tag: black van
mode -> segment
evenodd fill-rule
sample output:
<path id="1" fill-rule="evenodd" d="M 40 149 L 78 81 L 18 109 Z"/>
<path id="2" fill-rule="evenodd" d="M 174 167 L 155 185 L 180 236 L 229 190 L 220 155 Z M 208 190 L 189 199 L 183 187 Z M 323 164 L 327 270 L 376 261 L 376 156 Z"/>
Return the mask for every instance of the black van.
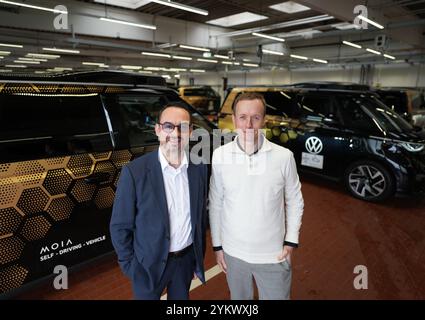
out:
<path id="1" fill-rule="evenodd" d="M 109 223 L 116 186 L 121 168 L 132 159 L 157 148 L 158 142 L 154 129 L 160 109 L 167 103 L 181 100 L 176 91 L 166 88 L 164 78 L 112 72 L 91 72 L 52 77 L 34 78 L 0 76 L 0 298 L 10 294 L 15 289 L 52 275 L 56 265 L 71 267 L 113 251 L 109 234 Z M 195 128 L 200 127 L 210 132 L 215 127 L 188 105 L 192 113 Z"/>
<path id="2" fill-rule="evenodd" d="M 219 128 L 232 129 L 231 115 L 233 103 L 239 94 L 246 92 L 257 92 L 263 95 L 267 104 L 266 117 L 266 134 L 269 139 L 286 147 L 293 151 L 300 171 L 308 172 L 328 178 L 343 181 L 350 193 L 357 198 L 369 201 L 381 201 L 391 196 L 396 192 L 408 194 L 425 191 L 425 132 L 413 127 L 398 114 L 383 104 L 375 94 L 370 92 L 367 87 L 354 84 L 326 83 L 304 83 L 296 85 L 281 87 L 255 87 L 233 88 L 227 97 L 220 111 Z"/>

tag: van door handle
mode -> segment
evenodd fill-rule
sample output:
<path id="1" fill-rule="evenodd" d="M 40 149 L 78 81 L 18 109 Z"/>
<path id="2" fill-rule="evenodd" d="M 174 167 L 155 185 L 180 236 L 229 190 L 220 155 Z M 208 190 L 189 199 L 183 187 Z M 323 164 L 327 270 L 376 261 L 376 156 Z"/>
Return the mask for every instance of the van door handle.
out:
<path id="1" fill-rule="evenodd" d="M 110 177 L 110 173 L 106 172 L 100 172 L 92 174 L 88 177 L 87 177 L 83 180 L 88 184 L 96 184 L 108 181 Z"/>

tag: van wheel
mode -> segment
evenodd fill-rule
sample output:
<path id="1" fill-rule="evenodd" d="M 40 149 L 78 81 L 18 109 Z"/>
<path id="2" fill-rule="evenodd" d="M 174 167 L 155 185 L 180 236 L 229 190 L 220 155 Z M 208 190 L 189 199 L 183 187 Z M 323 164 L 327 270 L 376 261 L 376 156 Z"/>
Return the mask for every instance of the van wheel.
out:
<path id="1" fill-rule="evenodd" d="M 352 164 L 347 168 L 345 175 L 345 185 L 353 196 L 359 199 L 367 201 L 376 202 L 382 201 L 392 196 L 395 191 L 395 180 L 391 173 L 384 167 L 378 163 L 372 161 L 363 161 L 359 161 Z"/>

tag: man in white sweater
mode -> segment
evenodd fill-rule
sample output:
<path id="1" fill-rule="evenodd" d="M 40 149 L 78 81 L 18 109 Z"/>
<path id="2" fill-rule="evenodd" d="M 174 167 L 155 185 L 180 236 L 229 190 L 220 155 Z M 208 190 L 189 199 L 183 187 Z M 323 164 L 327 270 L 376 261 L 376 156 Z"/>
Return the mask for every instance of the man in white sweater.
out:
<path id="1" fill-rule="evenodd" d="M 217 262 L 225 273 L 233 301 L 253 299 L 253 277 L 259 291 L 259 299 L 289 299 L 291 284 L 291 255 L 294 248 L 298 246 L 299 233 L 304 204 L 301 190 L 301 186 L 292 152 L 267 140 L 261 131 L 265 123 L 266 104 L 262 95 L 255 93 L 243 93 L 236 100 L 233 106 L 233 122 L 238 134 L 235 140 L 215 150 L 213 154 L 209 199 L 209 209 L 212 240 Z"/>

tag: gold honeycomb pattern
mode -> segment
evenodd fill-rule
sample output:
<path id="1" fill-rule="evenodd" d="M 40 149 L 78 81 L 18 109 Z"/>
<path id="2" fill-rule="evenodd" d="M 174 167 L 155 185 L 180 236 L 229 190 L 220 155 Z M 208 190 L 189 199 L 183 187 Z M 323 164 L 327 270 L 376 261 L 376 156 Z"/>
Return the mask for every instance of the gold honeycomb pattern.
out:
<path id="1" fill-rule="evenodd" d="M 0 173 L 3 173 L 8 171 L 10 167 L 11 164 L 9 163 L 5 163 L 7 164 L 0 164 Z"/>
<path id="2" fill-rule="evenodd" d="M 117 168 L 120 169 L 131 160 L 132 156 L 130 152 L 127 150 L 119 150 L 121 151 L 117 151 L 113 152 L 110 158 L 110 159 Z"/>
<path id="3" fill-rule="evenodd" d="M 41 188 L 37 187 L 35 188 L 25 189 L 22 193 L 16 206 L 26 214 L 36 213 L 43 211 L 49 201 L 49 197 Z"/>
<path id="4" fill-rule="evenodd" d="M 0 207 L 8 206 L 13 204 L 15 202 L 15 198 L 18 192 L 18 186 L 13 181 L 11 178 L 3 178 L 2 180 L 0 176 Z"/>
<path id="5" fill-rule="evenodd" d="M 22 183 L 23 186 L 33 186 L 38 184 L 42 178 L 45 171 L 45 168 L 37 161 L 26 161 L 24 162 L 20 162 L 17 166 L 15 171 L 15 175 L 17 178 L 18 182 Z"/>
<path id="6" fill-rule="evenodd" d="M 5 292 L 19 287 L 23 284 L 28 273 L 28 270 L 27 270 L 23 267 L 19 265 L 15 265 L 7 267 L 3 270 L 0 271 L 0 292 Z"/>
<path id="7" fill-rule="evenodd" d="M 52 170 L 49 170 L 45 179 L 43 183 L 44 188 L 48 191 L 50 195 L 56 195 L 65 193 L 70 185 L 72 181 L 72 179 L 65 170 L 66 169 L 56 169 Z"/>
<path id="8" fill-rule="evenodd" d="M 95 197 L 95 203 L 98 208 L 101 209 L 112 207 L 114 199 L 115 194 L 112 188 L 110 187 L 105 187 L 107 188 L 103 188 L 99 189 Z"/>
<path id="9" fill-rule="evenodd" d="M 25 245 L 24 242 L 17 237 L 15 236 L 11 236 L 4 238 L 0 239 L 0 252 L 2 253 L 0 256 L 0 264 L 5 264 L 9 262 L 13 261 L 19 258 Z"/>
<path id="10" fill-rule="evenodd" d="M 75 177 L 82 177 L 87 176 L 92 172 L 94 165 L 93 166 L 93 161 L 89 155 L 87 154 L 82 154 L 80 155 L 72 156 L 69 161 L 67 167 L 70 171 Z"/>
<path id="11" fill-rule="evenodd" d="M 81 180 L 77 180 L 71 191 L 71 193 L 76 200 L 81 203 L 87 201 L 91 200 L 96 189 L 96 186 L 93 184 L 88 184 L 83 180 L 85 179 L 79 179 Z"/>
<path id="12" fill-rule="evenodd" d="M 64 165 L 64 163 L 67 158 L 68 157 L 60 157 L 56 158 L 52 158 L 48 159 L 45 160 L 48 166 L 50 167 Z"/>
<path id="13" fill-rule="evenodd" d="M 52 199 L 51 203 L 47 209 L 48 214 L 56 221 L 60 221 L 65 220 L 69 218 L 74 207 L 74 204 L 70 198 L 66 196 L 62 196 L 64 197 L 56 198 Z"/>
<path id="14" fill-rule="evenodd" d="M 17 229 L 22 221 L 22 216 L 15 208 L 11 207 L 10 208 L 0 209 L 0 237 L 5 236 L 3 235 L 14 233 Z"/>
<path id="15" fill-rule="evenodd" d="M 93 153 L 92 155 L 95 160 L 108 160 L 110 156 L 111 152 L 104 152 L 100 153 L 100 152 L 98 153 Z"/>
<path id="16" fill-rule="evenodd" d="M 109 177 L 108 181 L 102 182 L 102 184 L 108 184 L 113 182 L 114 176 L 116 170 L 112 163 L 109 161 L 104 161 L 96 163 L 95 168 L 93 174 L 102 172 L 105 173 L 109 173 Z"/>
<path id="17" fill-rule="evenodd" d="M 21 231 L 22 236 L 29 241 L 32 241 L 40 239 L 44 237 L 50 229 L 51 225 L 47 220 L 46 218 L 40 215 L 39 216 L 31 217 L 26 220 Z"/>

